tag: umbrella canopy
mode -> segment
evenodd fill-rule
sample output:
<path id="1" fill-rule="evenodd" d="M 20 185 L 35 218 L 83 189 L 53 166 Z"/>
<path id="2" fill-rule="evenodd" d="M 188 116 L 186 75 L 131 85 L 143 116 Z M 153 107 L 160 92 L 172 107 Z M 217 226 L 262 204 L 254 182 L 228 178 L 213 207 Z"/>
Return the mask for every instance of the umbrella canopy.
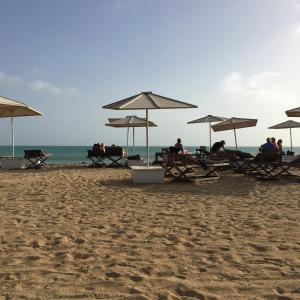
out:
<path id="1" fill-rule="evenodd" d="M 1 118 L 10 117 L 11 119 L 12 144 L 12 153 L 14 157 L 14 128 L 13 119 L 14 117 L 33 116 L 37 116 L 42 115 L 42 113 L 21 102 L 17 101 L 4 97 L 0 96 L 0 116 Z"/>
<path id="2" fill-rule="evenodd" d="M 296 108 L 286 111 L 286 115 L 289 117 L 300 117 L 300 107 L 299 107 L 297 108 Z"/>
<path id="3" fill-rule="evenodd" d="M 146 119 L 135 116 L 127 116 L 123 118 L 110 118 L 108 119 L 109 123 L 105 124 L 106 126 L 117 127 L 121 127 L 119 128 L 126 127 L 146 127 Z M 148 126 L 151 127 L 155 127 L 158 126 L 154 123 L 150 121 L 148 121 Z"/>
<path id="4" fill-rule="evenodd" d="M 5 97 L 0 96 L 0 116 L 1 118 L 8 117 L 12 117 L 33 116 L 37 116 L 42 115 L 42 113 L 21 102 L 9 99 Z"/>
<path id="5" fill-rule="evenodd" d="M 141 118 L 134 115 L 135 116 L 127 116 L 123 118 L 108 118 L 109 123 L 105 124 L 105 126 L 115 127 L 116 128 L 127 128 L 127 155 L 128 153 L 128 147 L 129 141 L 128 143 L 129 137 L 129 128 L 131 127 L 133 130 L 133 155 L 135 152 L 135 133 L 134 131 L 135 127 L 146 127 L 147 123 L 145 118 Z M 158 126 L 154 123 L 150 121 L 148 121 L 148 126 L 151 127 L 156 127 Z"/>
<path id="6" fill-rule="evenodd" d="M 138 110 L 142 109 L 146 111 L 146 135 L 147 157 L 147 166 L 149 166 L 149 141 L 148 136 L 149 138 L 148 131 L 149 124 L 148 117 L 148 109 L 167 109 L 190 108 L 197 108 L 197 106 L 184 102 L 179 101 L 149 92 L 143 92 L 133 96 L 113 103 L 108 105 L 103 106 L 103 108 L 119 110 Z"/>
<path id="7" fill-rule="evenodd" d="M 214 125 L 212 125 L 212 128 L 215 132 L 220 131 L 230 130 L 234 130 L 235 141 L 236 149 L 237 149 L 236 129 L 251 127 L 256 126 L 258 120 L 256 119 L 241 118 L 237 118 L 234 117 Z"/>
<path id="8" fill-rule="evenodd" d="M 290 136 L 291 150 L 291 152 L 293 148 L 292 143 L 292 128 L 300 128 L 300 122 L 296 122 L 292 120 L 288 120 L 288 121 L 283 122 L 273 126 L 269 127 L 269 129 L 290 129 Z"/>
<path id="9" fill-rule="evenodd" d="M 205 123 L 209 123 L 209 133 L 210 147 L 211 149 L 211 123 L 216 122 L 218 122 L 226 120 L 226 118 L 220 117 L 209 115 L 206 116 L 192 121 L 189 121 L 187 124 Z"/>

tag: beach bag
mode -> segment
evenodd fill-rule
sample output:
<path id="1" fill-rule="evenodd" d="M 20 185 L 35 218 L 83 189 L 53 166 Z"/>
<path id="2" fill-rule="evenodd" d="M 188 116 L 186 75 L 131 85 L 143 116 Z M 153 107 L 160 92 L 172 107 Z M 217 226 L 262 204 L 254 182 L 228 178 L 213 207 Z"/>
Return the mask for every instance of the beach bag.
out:
<path id="1" fill-rule="evenodd" d="M 138 155 L 132 155 L 127 157 L 128 160 L 140 160 L 141 159 L 140 155 L 136 154 Z"/>

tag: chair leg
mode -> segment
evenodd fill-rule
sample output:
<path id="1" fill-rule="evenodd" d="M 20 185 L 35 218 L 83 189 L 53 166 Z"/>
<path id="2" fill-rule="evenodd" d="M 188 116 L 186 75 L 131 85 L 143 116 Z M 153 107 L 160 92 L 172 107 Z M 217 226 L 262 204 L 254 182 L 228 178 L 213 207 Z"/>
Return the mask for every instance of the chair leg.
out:
<path id="1" fill-rule="evenodd" d="M 112 157 L 108 156 L 107 158 L 112 162 L 107 166 L 110 167 L 121 167 L 121 164 L 119 162 L 122 158 L 122 156 L 120 156 L 115 159 Z"/>
<path id="2" fill-rule="evenodd" d="M 42 167 L 39 164 L 39 158 L 25 158 L 31 163 L 25 168 L 30 169 L 37 169 Z"/>
<path id="3" fill-rule="evenodd" d="M 280 170 L 281 169 L 278 173 L 277 175 L 279 176 L 283 174 L 285 174 L 287 176 L 295 176 L 290 172 L 289 171 L 289 170 L 291 166 L 280 166 Z"/>
<path id="4" fill-rule="evenodd" d="M 104 167 L 105 165 L 104 161 L 103 163 L 103 158 L 101 157 L 87 157 L 93 162 L 89 165 L 92 167 Z"/>

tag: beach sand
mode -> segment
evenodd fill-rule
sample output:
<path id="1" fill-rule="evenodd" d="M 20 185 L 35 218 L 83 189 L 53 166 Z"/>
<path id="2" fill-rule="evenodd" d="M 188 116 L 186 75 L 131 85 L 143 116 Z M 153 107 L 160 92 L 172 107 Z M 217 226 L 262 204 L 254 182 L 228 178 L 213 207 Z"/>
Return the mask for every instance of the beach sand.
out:
<path id="1" fill-rule="evenodd" d="M 300 299 L 300 183 L 289 181 L 262 182 L 248 177 L 227 172 L 218 181 L 197 183 L 167 183 L 160 185 L 133 185 L 130 180 L 130 171 L 126 169 L 97 169 L 75 167 L 50 167 L 43 170 L 0 171 L 0 299 L 197 299 Z"/>

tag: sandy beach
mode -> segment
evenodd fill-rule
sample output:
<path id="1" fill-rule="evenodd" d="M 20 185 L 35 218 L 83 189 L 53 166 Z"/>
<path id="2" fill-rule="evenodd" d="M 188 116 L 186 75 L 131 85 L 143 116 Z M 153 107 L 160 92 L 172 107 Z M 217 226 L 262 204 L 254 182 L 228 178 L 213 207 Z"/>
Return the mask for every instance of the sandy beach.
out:
<path id="1" fill-rule="evenodd" d="M 167 183 L 160 185 L 133 185 L 130 180 L 130 171 L 126 169 L 95 169 L 84 167 L 56 167 L 41 170 L 0 172 L 0 299 L 215 299 L 300 299 L 300 182 L 286 181 L 263 182 L 227 171 L 218 181 L 197 183 Z"/>

